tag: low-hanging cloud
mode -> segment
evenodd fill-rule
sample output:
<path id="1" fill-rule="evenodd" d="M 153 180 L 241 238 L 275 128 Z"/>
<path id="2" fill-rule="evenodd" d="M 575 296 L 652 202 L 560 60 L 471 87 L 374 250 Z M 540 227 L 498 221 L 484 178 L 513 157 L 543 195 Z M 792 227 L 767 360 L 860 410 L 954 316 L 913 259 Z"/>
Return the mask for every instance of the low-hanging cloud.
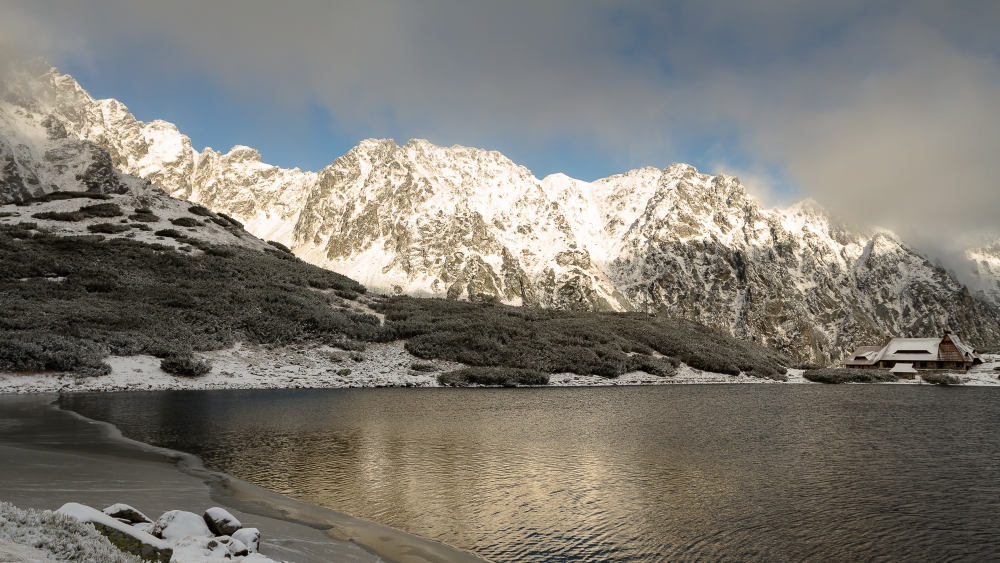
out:
<path id="1" fill-rule="evenodd" d="M 238 97 L 253 97 L 294 108 L 318 103 L 327 108 L 336 126 L 359 134 L 416 137 L 494 148 L 501 139 L 531 146 L 560 141 L 595 147 L 625 165 L 662 165 L 688 158 L 721 171 L 754 170 L 758 183 L 773 178 L 857 221 L 884 225 L 925 246 L 993 231 L 1000 213 L 1000 187 L 993 163 L 1000 149 L 1000 85 L 1000 4 L 993 2 L 837 2 L 824 6 L 781 0 L 749 2 L 353 2 L 156 2 L 112 1 L 60 4 L 0 0 L 1 34 L 51 58 L 82 64 L 115 61 L 141 80 L 186 73 L 207 76 Z"/>

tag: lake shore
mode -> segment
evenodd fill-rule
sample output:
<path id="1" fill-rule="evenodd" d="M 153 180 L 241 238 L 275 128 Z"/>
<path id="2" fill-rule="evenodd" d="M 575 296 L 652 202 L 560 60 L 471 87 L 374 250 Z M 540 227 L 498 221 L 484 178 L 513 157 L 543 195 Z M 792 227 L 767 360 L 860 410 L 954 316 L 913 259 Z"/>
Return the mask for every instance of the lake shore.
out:
<path id="1" fill-rule="evenodd" d="M 364 352 L 350 352 L 318 345 L 270 347 L 239 344 L 229 349 L 197 353 L 196 357 L 212 364 L 212 373 L 196 378 L 175 376 L 160 370 L 160 359 L 152 356 L 109 357 L 106 362 L 113 368 L 110 375 L 96 377 L 83 377 L 68 373 L 0 373 L 0 393 L 53 393 L 70 392 L 238 389 L 350 388 L 363 387 L 438 387 L 437 374 L 466 366 L 460 363 L 437 360 L 430 362 L 416 357 L 405 350 L 403 341 L 369 345 Z M 601 386 L 701 384 L 814 384 L 802 377 L 802 370 L 789 370 L 787 383 L 741 374 L 737 376 L 701 371 L 682 364 L 674 377 L 661 377 L 641 372 L 626 373 L 616 378 L 560 373 L 550 375 L 550 386 Z M 1000 386 L 997 357 L 989 356 L 990 361 L 965 373 L 956 373 L 966 386 Z M 902 379 L 892 384 L 913 385 L 926 384 L 918 377 L 912 380 Z M 434 371 L 418 371 L 411 368 L 415 363 L 433 366 Z"/>
<path id="2" fill-rule="evenodd" d="M 153 517 L 168 510 L 179 509 L 200 513 L 210 506 L 223 505 L 246 525 L 264 530 L 260 552 L 274 559 L 302 563 L 326 563 L 330 561 L 366 563 L 389 561 L 400 563 L 423 563 L 429 561 L 472 563 L 484 560 L 445 545 L 381 525 L 290 499 L 224 474 L 206 469 L 195 456 L 142 444 L 125 438 L 110 424 L 94 421 L 54 406 L 55 394 L 0 395 L 0 495 L 0 499 L 21 508 L 53 510 L 67 502 L 79 502 L 99 509 L 117 503 L 126 503 Z"/>

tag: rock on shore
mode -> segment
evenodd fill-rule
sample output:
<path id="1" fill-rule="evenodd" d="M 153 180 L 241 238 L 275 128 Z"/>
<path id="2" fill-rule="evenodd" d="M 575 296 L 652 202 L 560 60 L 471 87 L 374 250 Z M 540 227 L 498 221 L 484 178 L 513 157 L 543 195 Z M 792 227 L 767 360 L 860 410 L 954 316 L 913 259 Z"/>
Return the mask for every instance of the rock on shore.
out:
<path id="1" fill-rule="evenodd" d="M 171 561 L 200 562 L 227 560 L 239 563 L 276 563 L 258 552 L 260 533 L 256 528 L 243 529 L 242 524 L 226 510 L 218 507 L 211 507 L 201 516 L 191 512 L 176 510 L 167 511 L 154 522 L 137 510 L 125 504 L 115 504 L 101 511 L 78 503 L 67 503 L 56 512 L 91 525 L 113 545 L 121 551 L 135 556 L 144 561 L 167 563 Z"/>

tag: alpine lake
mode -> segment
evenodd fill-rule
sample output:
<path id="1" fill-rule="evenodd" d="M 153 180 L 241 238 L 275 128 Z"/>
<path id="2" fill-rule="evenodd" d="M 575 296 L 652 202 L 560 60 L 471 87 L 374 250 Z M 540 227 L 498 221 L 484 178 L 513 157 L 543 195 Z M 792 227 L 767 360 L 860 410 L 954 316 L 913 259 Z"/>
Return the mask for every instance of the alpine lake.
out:
<path id="1" fill-rule="evenodd" d="M 652 561 L 767 562 L 800 561 L 1000 561 L 1000 389 L 877 385 L 680 385 L 612 388 L 231 390 L 72 394 L 60 397 L 61 407 L 116 425 L 127 438 L 198 455 L 208 466 L 292 498 L 364 518 L 458 547 L 496 562 L 553 561 L 647 562 Z"/>

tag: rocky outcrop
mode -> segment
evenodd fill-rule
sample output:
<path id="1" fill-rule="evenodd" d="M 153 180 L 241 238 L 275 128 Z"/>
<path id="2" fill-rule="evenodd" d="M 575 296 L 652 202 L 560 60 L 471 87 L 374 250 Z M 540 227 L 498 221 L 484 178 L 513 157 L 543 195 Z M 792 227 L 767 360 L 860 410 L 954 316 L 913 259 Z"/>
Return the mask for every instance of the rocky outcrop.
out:
<path id="1" fill-rule="evenodd" d="M 154 562 L 168 563 L 173 555 L 173 550 L 163 539 L 124 523 L 100 511 L 78 503 L 66 503 L 57 512 L 92 525 L 116 547 L 124 552 L 139 556 L 141 559 Z"/>
<path id="2" fill-rule="evenodd" d="M 139 511 L 128 505 L 124 504 L 115 504 L 104 509 L 103 513 L 113 518 L 126 521 L 133 525 L 142 523 L 151 524 L 154 522 Z"/>
<path id="3" fill-rule="evenodd" d="M 587 183 L 558 174 L 540 180 L 499 153 L 464 147 L 439 147 L 417 139 L 400 146 L 391 140 L 366 140 L 318 173 L 287 170 L 265 164 L 256 150 L 239 146 L 224 154 L 208 148 L 199 152 L 173 125 L 160 121 L 140 123 L 116 100 L 93 100 L 72 79 L 40 64 L 11 72 L 0 109 L 33 120 L 41 133 L 61 143 L 78 142 L 76 156 L 53 154 L 52 165 L 41 169 L 21 165 L 17 146 L 0 144 L 0 197 L 18 198 L 58 184 L 49 179 L 68 162 L 88 190 L 115 191 L 115 176 L 103 173 L 109 165 L 157 184 L 173 195 L 240 219 L 252 234 L 284 244 L 305 261 L 343 273 L 380 292 L 569 309 L 632 310 L 687 318 L 778 349 L 800 359 L 824 364 L 838 361 L 856 345 L 878 343 L 889 335 L 922 336 L 951 328 L 979 347 L 1000 348 L 1000 245 L 984 246 L 968 253 L 978 284 L 970 290 L 886 229 L 849 228 L 811 200 L 782 209 L 763 209 L 734 177 L 705 175 L 685 164 L 641 169 Z M 108 159 L 84 156 L 89 142 L 105 149 Z"/>
<path id="4" fill-rule="evenodd" d="M 136 555 L 147 561 L 167 563 L 172 560 L 197 562 L 202 561 L 252 561 L 256 563 L 274 563 L 272 560 L 259 554 L 260 532 L 255 528 L 243 529 L 238 520 L 227 511 L 218 507 L 209 508 L 203 517 L 193 513 L 179 510 L 171 510 L 161 515 L 154 524 L 139 511 L 127 505 L 115 504 L 101 511 L 76 503 L 67 503 L 56 512 L 91 525 L 111 542 L 119 550 Z"/>

